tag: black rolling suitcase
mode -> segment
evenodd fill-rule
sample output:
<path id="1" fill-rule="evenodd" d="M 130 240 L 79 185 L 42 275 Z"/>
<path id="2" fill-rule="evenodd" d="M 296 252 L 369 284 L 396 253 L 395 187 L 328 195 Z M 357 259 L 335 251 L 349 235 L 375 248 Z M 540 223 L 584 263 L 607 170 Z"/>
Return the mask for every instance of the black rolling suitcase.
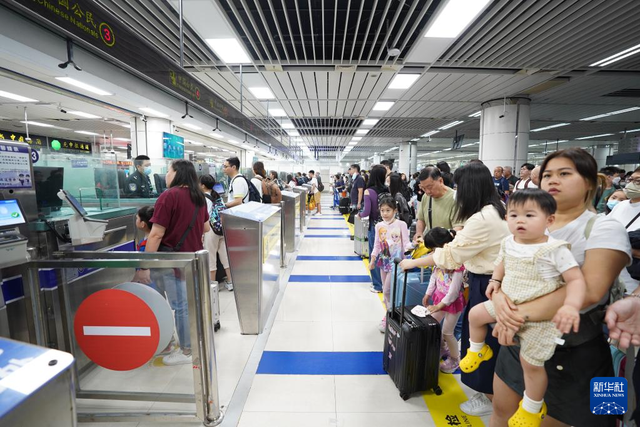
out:
<path id="1" fill-rule="evenodd" d="M 347 197 L 340 199 L 338 208 L 340 213 L 341 214 L 345 215 L 350 213 L 350 199 Z"/>
<path id="2" fill-rule="evenodd" d="M 387 311 L 383 358 L 383 368 L 391 377 L 399 390 L 402 399 L 407 400 L 412 393 L 432 389 L 438 395 L 443 394 L 438 384 L 441 338 L 441 326 L 433 317 L 429 316 L 422 318 L 411 313 L 412 306 L 405 307 L 402 303 L 401 306 Z M 391 307 L 395 307 L 395 286 L 397 286 L 397 270 L 400 259 L 395 259 L 394 288 L 391 293 Z M 407 276 L 405 273 L 402 296 L 402 301 L 406 299 Z"/>

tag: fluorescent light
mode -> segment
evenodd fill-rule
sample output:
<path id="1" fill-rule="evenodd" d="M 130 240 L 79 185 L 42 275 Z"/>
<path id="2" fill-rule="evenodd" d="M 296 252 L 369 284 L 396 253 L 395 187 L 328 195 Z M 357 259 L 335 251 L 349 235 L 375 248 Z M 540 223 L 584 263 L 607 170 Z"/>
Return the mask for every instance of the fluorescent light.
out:
<path id="1" fill-rule="evenodd" d="M 463 123 L 463 121 L 455 121 L 439 128 L 437 129 L 441 130 L 445 130 L 453 127 L 459 124 Z"/>
<path id="2" fill-rule="evenodd" d="M 358 141 L 350 141 L 348 145 L 352 145 L 354 146 L 358 144 Z"/>
<path id="3" fill-rule="evenodd" d="M 396 74 L 390 83 L 388 89 L 407 89 L 412 86 L 415 82 L 420 76 L 420 74 Z"/>
<path id="4" fill-rule="evenodd" d="M 468 116 L 469 117 L 475 118 L 476 117 L 480 117 L 482 111 L 478 111 Z"/>
<path id="5" fill-rule="evenodd" d="M 283 109 L 279 108 L 273 108 L 275 109 L 270 109 L 268 110 L 268 114 L 273 117 L 286 117 L 287 115 L 285 111 Z"/>
<path id="6" fill-rule="evenodd" d="M 289 136 L 298 137 L 300 136 L 299 132 L 294 130 L 291 130 L 287 131 L 287 132 Z"/>
<path id="7" fill-rule="evenodd" d="M 192 150 L 191 150 L 184 150 L 184 153 L 190 153 L 192 154 L 196 152 Z"/>
<path id="8" fill-rule="evenodd" d="M 360 136 L 356 136 L 352 137 L 352 140 L 357 141 L 363 140 L 362 139 L 362 137 Z"/>
<path id="9" fill-rule="evenodd" d="M 530 132 L 537 132 L 554 128 L 566 126 L 571 124 L 569 123 L 559 123 L 561 124 L 557 124 L 544 127 L 530 130 Z"/>
<path id="10" fill-rule="evenodd" d="M 225 137 L 218 132 L 210 132 L 209 135 L 218 139 L 224 139 Z"/>
<path id="11" fill-rule="evenodd" d="M 625 58 L 634 54 L 640 52 L 640 44 L 639 44 L 608 57 L 589 65 L 591 67 L 598 66 L 602 67 Z"/>
<path id="12" fill-rule="evenodd" d="M 0 97 L 2 97 L 22 102 L 40 102 L 37 100 L 29 98 L 19 95 L 4 91 L 0 91 Z"/>
<path id="13" fill-rule="evenodd" d="M 574 139 L 578 140 L 582 140 L 596 138 L 608 136 L 612 136 L 614 134 L 610 133 L 605 133 L 607 134 L 602 134 L 589 136 L 577 138 Z M 560 142 L 559 140 L 558 142 Z"/>
<path id="14" fill-rule="evenodd" d="M 21 123 L 25 123 L 30 125 L 42 127 L 52 127 L 50 128 L 56 127 L 56 126 L 49 124 L 42 123 L 33 121 L 21 121 Z"/>
<path id="15" fill-rule="evenodd" d="M 123 141 L 128 142 L 132 140 L 128 138 L 115 138 L 113 139 L 119 141 Z"/>
<path id="16" fill-rule="evenodd" d="M 113 94 L 105 91 L 94 86 L 88 84 L 69 77 L 56 77 L 56 79 L 66 83 L 80 88 L 92 93 L 99 95 L 108 96 Z"/>
<path id="17" fill-rule="evenodd" d="M 161 117 L 169 117 L 169 114 L 166 114 L 153 109 L 148 107 L 141 107 L 140 110 L 152 116 Z"/>
<path id="18" fill-rule="evenodd" d="M 291 122 L 283 122 L 281 125 L 282 128 L 285 129 L 294 129 L 295 127 L 293 123 Z"/>
<path id="19" fill-rule="evenodd" d="M 201 146 L 205 145 L 203 143 L 190 140 L 186 140 L 184 141 L 191 145 Z"/>
<path id="20" fill-rule="evenodd" d="M 357 129 L 355 133 L 359 135 L 366 135 L 369 131 L 369 129 Z"/>
<path id="21" fill-rule="evenodd" d="M 99 119 L 102 117 L 95 115 L 80 111 L 67 111 L 67 113 L 78 116 L 91 119 Z"/>
<path id="22" fill-rule="evenodd" d="M 448 2 L 433 24 L 426 33 L 425 37 L 444 38 L 456 38 L 471 22 L 489 2 L 491 0 L 449 0 Z"/>
<path id="23" fill-rule="evenodd" d="M 76 133 L 88 135 L 95 136 L 99 136 L 99 134 L 94 132 L 86 131 L 73 131 Z"/>
<path id="24" fill-rule="evenodd" d="M 570 142 L 568 140 L 558 140 L 557 143 L 559 143 Z"/>
<path id="25" fill-rule="evenodd" d="M 201 130 L 202 128 L 198 126 L 188 123 L 183 123 L 179 126 L 183 126 L 190 129 L 195 130 Z"/>
<path id="26" fill-rule="evenodd" d="M 236 38 L 224 38 L 222 39 L 207 39 L 205 40 L 214 51 L 219 58 L 226 63 L 233 64 L 242 64 L 251 63 L 251 60 L 244 49 Z"/>
<path id="27" fill-rule="evenodd" d="M 640 130 L 640 128 L 636 129 L 634 129 L 630 130 L 622 131 L 619 133 L 630 133 L 639 132 Z"/>
<path id="28" fill-rule="evenodd" d="M 640 107 L 635 106 L 637 107 L 626 108 L 628 109 L 619 110 L 594 116 L 589 117 L 581 119 L 579 120 L 584 121 L 593 120 L 595 119 L 607 117 L 632 111 L 639 110 L 640 108 Z"/>
<path id="29" fill-rule="evenodd" d="M 394 104 L 394 102 L 380 101 L 374 105 L 373 110 L 376 111 L 388 111 Z"/>
<path id="30" fill-rule="evenodd" d="M 249 91 L 258 99 L 273 99 L 276 97 L 275 96 L 271 90 L 267 87 L 248 87 Z"/>
<path id="31" fill-rule="evenodd" d="M 420 136 L 423 137 L 428 137 L 436 134 L 440 132 L 437 130 L 433 130 L 435 131 L 431 131 Z"/>
<path id="32" fill-rule="evenodd" d="M 411 142 L 414 142 L 419 141 L 420 138 L 415 138 L 411 139 Z"/>
<path id="33" fill-rule="evenodd" d="M 379 119 L 365 119 L 362 124 L 364 126 L 374 126 L 378 123 Z"/>

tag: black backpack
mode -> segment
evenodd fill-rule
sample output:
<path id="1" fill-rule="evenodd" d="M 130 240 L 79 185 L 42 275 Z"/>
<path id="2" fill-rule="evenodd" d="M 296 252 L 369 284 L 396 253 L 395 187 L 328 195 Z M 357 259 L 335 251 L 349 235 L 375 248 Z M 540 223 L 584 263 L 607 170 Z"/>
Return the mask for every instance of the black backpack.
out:
<path id="1" fill-rule="evenodd" d="M 324 185 L 323 185 L 320 177 L 317 177 L 317 179 L 318 183 L 317 188 L 320 192 L 324 191 Z"/>
<path id="2" fill-rule="evenodd" d="M 386 190 L 378 194 L 377 200 L 378 210 L 378 218 L 374 221 L 370 221 L 370 227 L 374 227 L 377 223 L 381 222 L 382 220 L 380 213 L 380 209 L 381 201 L 385 198 L 393 198 L 386 188 L 384 189 Z"/>
<path id="3" fill-rule="evenodd" d="M 234 180 L 239 177 L 242 177 L 248 185 L 249 193 L 248 195 L 249 197 L 248 201 L 253 201 L 261 203 L 262 201 L 262 197 L 261 199 L 260 193 L 254 185 L 243 175 L 237 175 L 234 179 Z M 232 187 L 233 181 L 232 179 L 230 186 L 231 187 Z"/>
<path id="4" fill-rule="evenodd" d="M 407 227 L 411 227 L 413 220 L 410 208 L 406 199 L 401 193 L 397 193 L 395 198 L 397 206 L 398 214 L 398 218 L 406 223 Z"/>

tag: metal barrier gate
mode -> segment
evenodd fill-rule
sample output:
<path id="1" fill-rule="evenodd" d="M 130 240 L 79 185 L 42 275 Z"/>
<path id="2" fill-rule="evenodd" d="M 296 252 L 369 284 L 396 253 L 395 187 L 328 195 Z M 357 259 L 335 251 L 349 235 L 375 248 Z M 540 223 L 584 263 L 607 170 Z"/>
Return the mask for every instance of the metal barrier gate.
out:
<path id="1" fill-rule="evenodd" d="M 82 412 L 79 406 L 78 419 L 82 422 L 173 422 L 199 420 L 206 426 L 215 426 L 221 423 L 223 416 L 220 408 L 218 388 L 218 378 L 214 340 L 214 325 L 207 250 L 193 253 L 79 252 L 55 253 L 53 259 L 32 261 L 26 266 L 25 297 L 34 317 L 34 327 L 37 344 L 44 346 L 48 341 L 47 313 L 43 312 L 38 276 L 38 269 L 56 269 L 62 279 L 59 288 L 63 312 L 62 321 L 67 347 L 78 361 L 74 366 L 74 380 L 77 398 L 142 402 L 154 402 L 148 409 L 137 412 Z M 186 281 L 193 375 L 193 393 L 173 393 L 165 389 L 171 386 L 170 382 L 160 391 L 152 390 L 134 391 L 130 388 L 140 388 L 141 384 L 126 380 L 136 376 L 136 372 L 130 371 L 125 374 L 102 368 L 89 361 L 77 345 L 74 329 L 74 311 L 79 304 L 80 297 L 74 301 L 70 296 L 74 280 L 68 280 L 68 276 L 74 276 L 73 272 L 82 270 L 86 274 L 95 274 L 96 282 L 100 281 L 102 286 L 108 286 L 129 274 L 137 268 L 152 269 L 171 269 Z M 182 403 L 195 403 L 196 411 L 153 410 L 152 406 L 159 402 Z M 115 390 L 83 388 L 83 380 L 92 375 L 94 384 L 116 384 Z M 171 369 L 166 372 L 172 374 L 174 382 L 180 369 Z M 191 379 L 179 381 L 182 387 Z M 153 379 L 159 374 L 151 372 Z M 141 366 L 148 370 L 153 368 Z"/>

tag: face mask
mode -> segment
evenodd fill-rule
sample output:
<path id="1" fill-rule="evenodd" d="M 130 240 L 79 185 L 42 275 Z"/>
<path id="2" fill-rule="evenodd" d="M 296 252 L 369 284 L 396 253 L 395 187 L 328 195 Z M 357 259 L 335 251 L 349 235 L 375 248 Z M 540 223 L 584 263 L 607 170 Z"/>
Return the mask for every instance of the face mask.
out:
<path id="1" fill-rule="evenodd" d="M 635 199 L 640 198 L 640 186 L 639 186 L 633 182 L 629 182 L 631 183 L 628 183 L 624 190 L 624 191 L 626 195 L 629 199 Z"/>
<path id="2" fill-rule="evenodd" d="M 619 200 L 609 200 L 607 203 L 607 207 L 611 210 L 619 203 Z"/>
<path id="3" fill-rule="evenodd" d="M 612 182 L 613 182 L 614 185 L 618 185 L 620 182 L 621 178 L 619 177 L 615 177 Z"/>
<path id="4" fill-rule="evenodd" d="M 144 172 L 147 176 L 151 175 L 152 171 L 151 167 L 149 166 L 148 166 L 144 168 Z"/>

